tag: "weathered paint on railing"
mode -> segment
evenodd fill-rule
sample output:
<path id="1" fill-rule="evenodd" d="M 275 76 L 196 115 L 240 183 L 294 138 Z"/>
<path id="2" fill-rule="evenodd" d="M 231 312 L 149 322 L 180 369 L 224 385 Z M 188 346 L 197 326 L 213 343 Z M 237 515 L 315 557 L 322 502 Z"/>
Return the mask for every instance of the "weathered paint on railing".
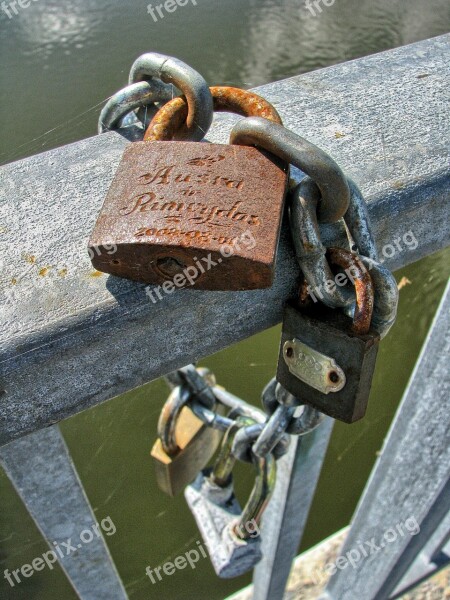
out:
<path id="1" fill-rule="evenodd" d="M 0 444 L 39 429 L 225 347 L 279 322 L 284 300 L 295 290 L 297 271 L 286 226 L 283 230 L 275 284 L 269 290 L 225 293 L 181 290 L 154 305 L 146 295 L 144 286 L 93 272 L 86 250 L 87 240 L 127 140 L 114 133 L 108 133 L 9 165 L 1 169 L 0 237 L 2 297 L 2 327 L 0 337 L 1 384 L 0 401 Z M 366 194 L 380 251 L 387 243 L 394 252 L 385 264 L 395 269 L 449 244 L 448 149 L 445 103 L 449 87 L 448 55 L 450 40 L 448 35 L 262 87 L 258 90 L 276 105 L 287 126 L 329 151 Z M 226 142 L 231 116 L 217 122 L 208 138 L 213 142 Z M 407 231 L 412 231 L 417 242 L 415 250 L 395 250 Z"/>

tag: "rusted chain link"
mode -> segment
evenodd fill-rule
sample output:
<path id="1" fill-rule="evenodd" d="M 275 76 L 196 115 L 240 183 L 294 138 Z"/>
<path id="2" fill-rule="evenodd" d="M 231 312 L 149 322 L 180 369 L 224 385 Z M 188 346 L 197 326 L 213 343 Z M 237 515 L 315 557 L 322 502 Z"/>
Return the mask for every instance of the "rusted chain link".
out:
<path id="1" fill-rule="evenodd" d="M 281 117 L 273 106 L 266 100 L 257 94 L 247 91 L 232 87 L 218 86 L 209 88 L 213 99 L 214 112 L 231 112 L 245 117 L 258 116 L 282 125 Z M 153 118 L 144 136 L 144 141 L 168 141 L 179 139 L 180 131 L 188 116 L 188 100 L 182 96 L 174 99 L 163 106 Z"/>
<path id="2" fill-rule="evenodd" d="M 331 308 L 345 307 L 345 311 L 349 316 L 353 316 L 355 297 L 353 288 L 330 285 L 335 278 L 326 256 L 327 250 L 321 240 L 317 207 L 320 195 L 319 187 L 311 178 L 307 177 L 291 191 L 289 202 L 289 213 L 291 228 L 297 259 L 307 282 L 307 290 L 313 294 L 320 292 L 320 300 Z M 398 301 L 398 291 L 395 279 L 389 271 L 377 262 L 378 255 L 370 224 L 367 206 L 358 187 L 352 180 L 348 180 L 350 192 L 350 203 L 344 219 L 350 238 L 355 245 L 364 266 L 370 273 L 374 286 L 374 302 L 373 325 L 381 337 L 385 336 L 395 321 Z M 301 294 L 307 294 L 304 287 Z"/>

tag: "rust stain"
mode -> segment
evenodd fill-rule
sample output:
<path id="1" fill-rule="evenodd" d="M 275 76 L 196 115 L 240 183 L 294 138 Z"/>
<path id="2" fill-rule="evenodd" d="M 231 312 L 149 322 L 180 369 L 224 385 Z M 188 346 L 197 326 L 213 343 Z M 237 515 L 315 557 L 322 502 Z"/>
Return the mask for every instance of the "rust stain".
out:
<path id="1" fill-rule="evenodd" d="M 24 260 L 30 264 L 35 264 L 36 260 L 36 258 L 34 255 L 26 254 L 23 257 Z"/>
<path id="2" fill-rule="evenodd" d="M 338 131 L 336 131 L 334 135 L 335 135 L 335 138 L 340 139 L 338 138 L 342 138 L 346 136 L 346 134 Z"/>
<path id="3" fill-rule="evenodd" d="M 402 189 L 405 187 L 405 183 L 400 180 L 399 180 L 392 182 L 391 186 L 395 189 Z"/>
<path id="4" fill-rule="evenodd" d="M 68 271 L 67 272 L 67 268 L 63 268 L 58 271 L 58 275 L 62 277 L 65 277 L 66 276 Z"/>
<path id="5" fill-rule="evenodd" d="M 47 266 L 49 267 L 44 267 L 39 270 L 38 272 L 39 276 L 44 277 L 48 274 L 51 268 L 51 266 Z"/>
<path id="6" fill-rule="evenodd" d="M 158 141 L 150 143 L 138 142 L 130 144 L 124 153 L 116 175 L 117 181 L 126 181 L 126 187 L 112 183 L 89 242 L 92 266 L 98 271 L 138 281 L 160 285 L 177 277 L 186 283 L 184 272 L 195 273 L 192 284 L 198 289 L 237 290 L 269 287 L 272 283 L 287 177 L 285 170 L 254 147 Z M 101 252 L 114 239 L 115 253 Z M 229 245 L 232 253 L 222 251 Z M 206 263 L 209 256 L 213 263 Z"/>
<path id="7" fill-rule="evenodd" d="M 400 290 L 407 286 L 412 284 L 412 283 L 407 277 L 403 276 L 400 281 L 399 281 L 397 286 L 398 288 L 398 290 Z"/>
<path id="8" fill-rule="evenodd" d="M 253 116 L 261 117 L 277 123 L 282 124 L 281 118 L 277 111 L 268 101 L 254 93 L 237 88 L 224 86 L 210 87 L 215 111 L 235 113 L 246 117 Z M 185 97 L 181 96 L 174 99 L 163 106 L 153 118 L 144 136 L 144 141 L 168 141 L 182 139 L 185 126 L 189 121 L 188 103 Z"/>
<path id="9" fill-rule="evenodd" d="M 11 280 L 11 284 L 14 285 L 15 285 L 19 282 L 18 281 L 16 278 L 12 278 Z"/>
<path id="10" fill-rule="evenodd" d="M 365 266 L 357 255 L 342 248 L 333 247 L 335 248 L 329 248 L 327 253 L 332 263 L 346 270 L 351 268 L 352 278 L 353 276 L 356 295 L 356 305 L 353 322 L 352 330 L 359 335 L 364 335 L 369 332 L 372 316 L 374 304 L 374 291 L 372 279 Z"/>
<path id="11" fill-rule="evenodd" d="M 103 274 L 103 273 L 97 270 L 93 270 L 89 275 L 90 277 L 95 278 L 101 277 Z"/>

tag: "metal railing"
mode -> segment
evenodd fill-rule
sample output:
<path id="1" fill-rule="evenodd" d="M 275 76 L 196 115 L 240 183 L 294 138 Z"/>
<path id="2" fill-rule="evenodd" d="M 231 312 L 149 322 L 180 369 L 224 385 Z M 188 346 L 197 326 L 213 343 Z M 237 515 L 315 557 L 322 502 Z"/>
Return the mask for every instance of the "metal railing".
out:
<path id="1" fill-rule="evenodd" d="M 0 193 L 2 329 L 0 335 L 0 444 L 9 444 L 0 451 L 2 464 L 47 540 L 57 540 L 58 512 L 49 517 L 36 497 L 70 487 L 76 500 L 59 495 L 60 513 L 76 511 L 80 520 L 91 518 L 92 512 L 67 452 L 60 452 L 62 441 L 56 427 L 45 430 L 49 425 L 241 340 L 280 321 L 284 301 L 293 293 L 298 273 L 287 228 L 283 228 L 275 282 L 270 289 L 247 292 L 180 291 L 154 304 L 145 293 L 145 286 L 94 273 L 86 249 L 88 237 L 127 141 L 115 133 L 108 133 L 2 167 L 0 174 L 3 188 Z M 450 244 L 450 229 L 447 122 L 444 108 L 449 86 L 448 56 L 450 36 L 444 36 L 262 87 L 259 91 L 277 106 L 286 126 L 328 151 L 360 186 L 367 201 L 380 253 L 389 268 L 397 269 Z M 411 569 L 422 572 L 416 560 L 420 553 L 427 565 L 444 543 L 446 497 L 442 491 L 448 480 L 448 441 L 439 426 L 449 421 L 433 385 L 448 391 L 448 378 L 433 379 L 438 359 L 430 366 L 427 356 L 443 350 L 442 319 L 433 331 L 400 411 L 379 462 L 367 488 L 346 544 L 351 549 L 355 535 L 372 537 L 380 525 L 380 512 L 407 499 L 418 502 L 423 534 L 403 548 L 392 550 L 391 560 L 379 561 L 373 586 L 366 585 L 373 563 L 363 561 L 361 568 L 345 572 L 355 591 L 364 584 L 364 595 L 347 595 L 340 571 L 332 580 L 327 593 L 329 598 L 387 598 L 407 580 Z M 277 486 L 264 527 L 265 557 L 257 571 L 255 598 L 280 598 L 303 530 L 332 429 L 331 419 L 300 442 L 296 440 L 280 464 Z M 426 457 L 432 466 L 422 484 L 409 489 L 412 480 L 398 476 L 397 494 L 376 494 L 398 470 L 395 457 L 404 456 L 403 440 L 408 439 L 408 472 L 424 477 Z M 101 537 L 91 546 L 112 582 L 107 598 L 123 598 L 125 593 Z M 81 598 L 89 598 L 83 591 L 88 577 L 93 598 L 105 597 L 94 569 L 65 571 Z M 212 128 L 209 141 L 226 142 L 232 117 L 223 117 Z M 34 442 L 46 461 L 20 461 L 21 452 Z M 59 456 L 59 480 L 42 477 L 52 456 Z M 418 246 L 406 252 L 398 250 L 398 241 L 411 230 Z M 420 439 L 429 435 L 435 452 L 420 457 Z M 426 386 L 419 393 L 430 396 L 425 404 L 416 392 L 417 380 Z M 322 232 L 325 244 L 336 245 L 325 225 Z M 431 413 L 437 431 L 425 429 Z"/>

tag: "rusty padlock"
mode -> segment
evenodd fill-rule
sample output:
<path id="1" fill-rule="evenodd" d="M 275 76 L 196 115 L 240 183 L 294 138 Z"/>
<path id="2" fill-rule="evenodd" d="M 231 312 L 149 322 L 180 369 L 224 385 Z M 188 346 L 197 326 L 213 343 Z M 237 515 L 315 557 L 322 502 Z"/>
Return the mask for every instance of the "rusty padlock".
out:
<path id="1" fill-rule="evenodd" d="M 380 338 L 379 333 L 370 327 L 373 308 L 374 291 L 370 275 L 359 258 L 352 253 L 341 248 L 330 248 L 328 254 L 331 263 L 347 270 L 351 269 L 356 291 L 356 304 L 353 320 L 338 309 L 332 309 L 320 303 L 313 305 L 312 301 L 306 302 L 306 287 L 302 289 L 304 305 L 299 307 L 298 303 L 288 303 L 285 308 L 277 374 L 277 381 L 289 392 L 285 404 L 290 405 L 307 404 L 334 418 L 349 423 L 361 419 L 366 411 Z"/>
<path id="2" fill-rule="evenodd" d="M 131 143 L 126 149 L 88 244 L 94 248 L 92 264 L 100 271 L 146 283 L 181 287 L 190 284 L 199 289 L 222 290 L 242 290 L 268 287 L 272 284 L 289 169 L 284 162 L 265 151 L 248 146 L 215 144 L 201 144 L 184 141 L 173 141 L 186 120 L 191 120 L 189 99 L 179 97 L 168 103 L 155 115 L 142 142 Z M 235 88 L 215 87 L 211 89 L 215 110 L 233 112 L 246 116 L 256 115 L 280 124 L 279 114 L 268 102 L 255 94 Z M 101 250 L 112 242 L 118 250 L 112 255 Z"/>
<path id="3" fill-rule="evenodd" d="M 162 410 L 158 424 L 158 437 L 150 453 L 154 460 L 157 483 L 161 490 L 173 497 L 184 489 L 208 463 L 215 452 L 221 440 L 222 432 L 207 426 L 195 416 L 188 405 L 191 398 L 191 391 L 185 386 L 178 386 L 172 390 Z"/>

